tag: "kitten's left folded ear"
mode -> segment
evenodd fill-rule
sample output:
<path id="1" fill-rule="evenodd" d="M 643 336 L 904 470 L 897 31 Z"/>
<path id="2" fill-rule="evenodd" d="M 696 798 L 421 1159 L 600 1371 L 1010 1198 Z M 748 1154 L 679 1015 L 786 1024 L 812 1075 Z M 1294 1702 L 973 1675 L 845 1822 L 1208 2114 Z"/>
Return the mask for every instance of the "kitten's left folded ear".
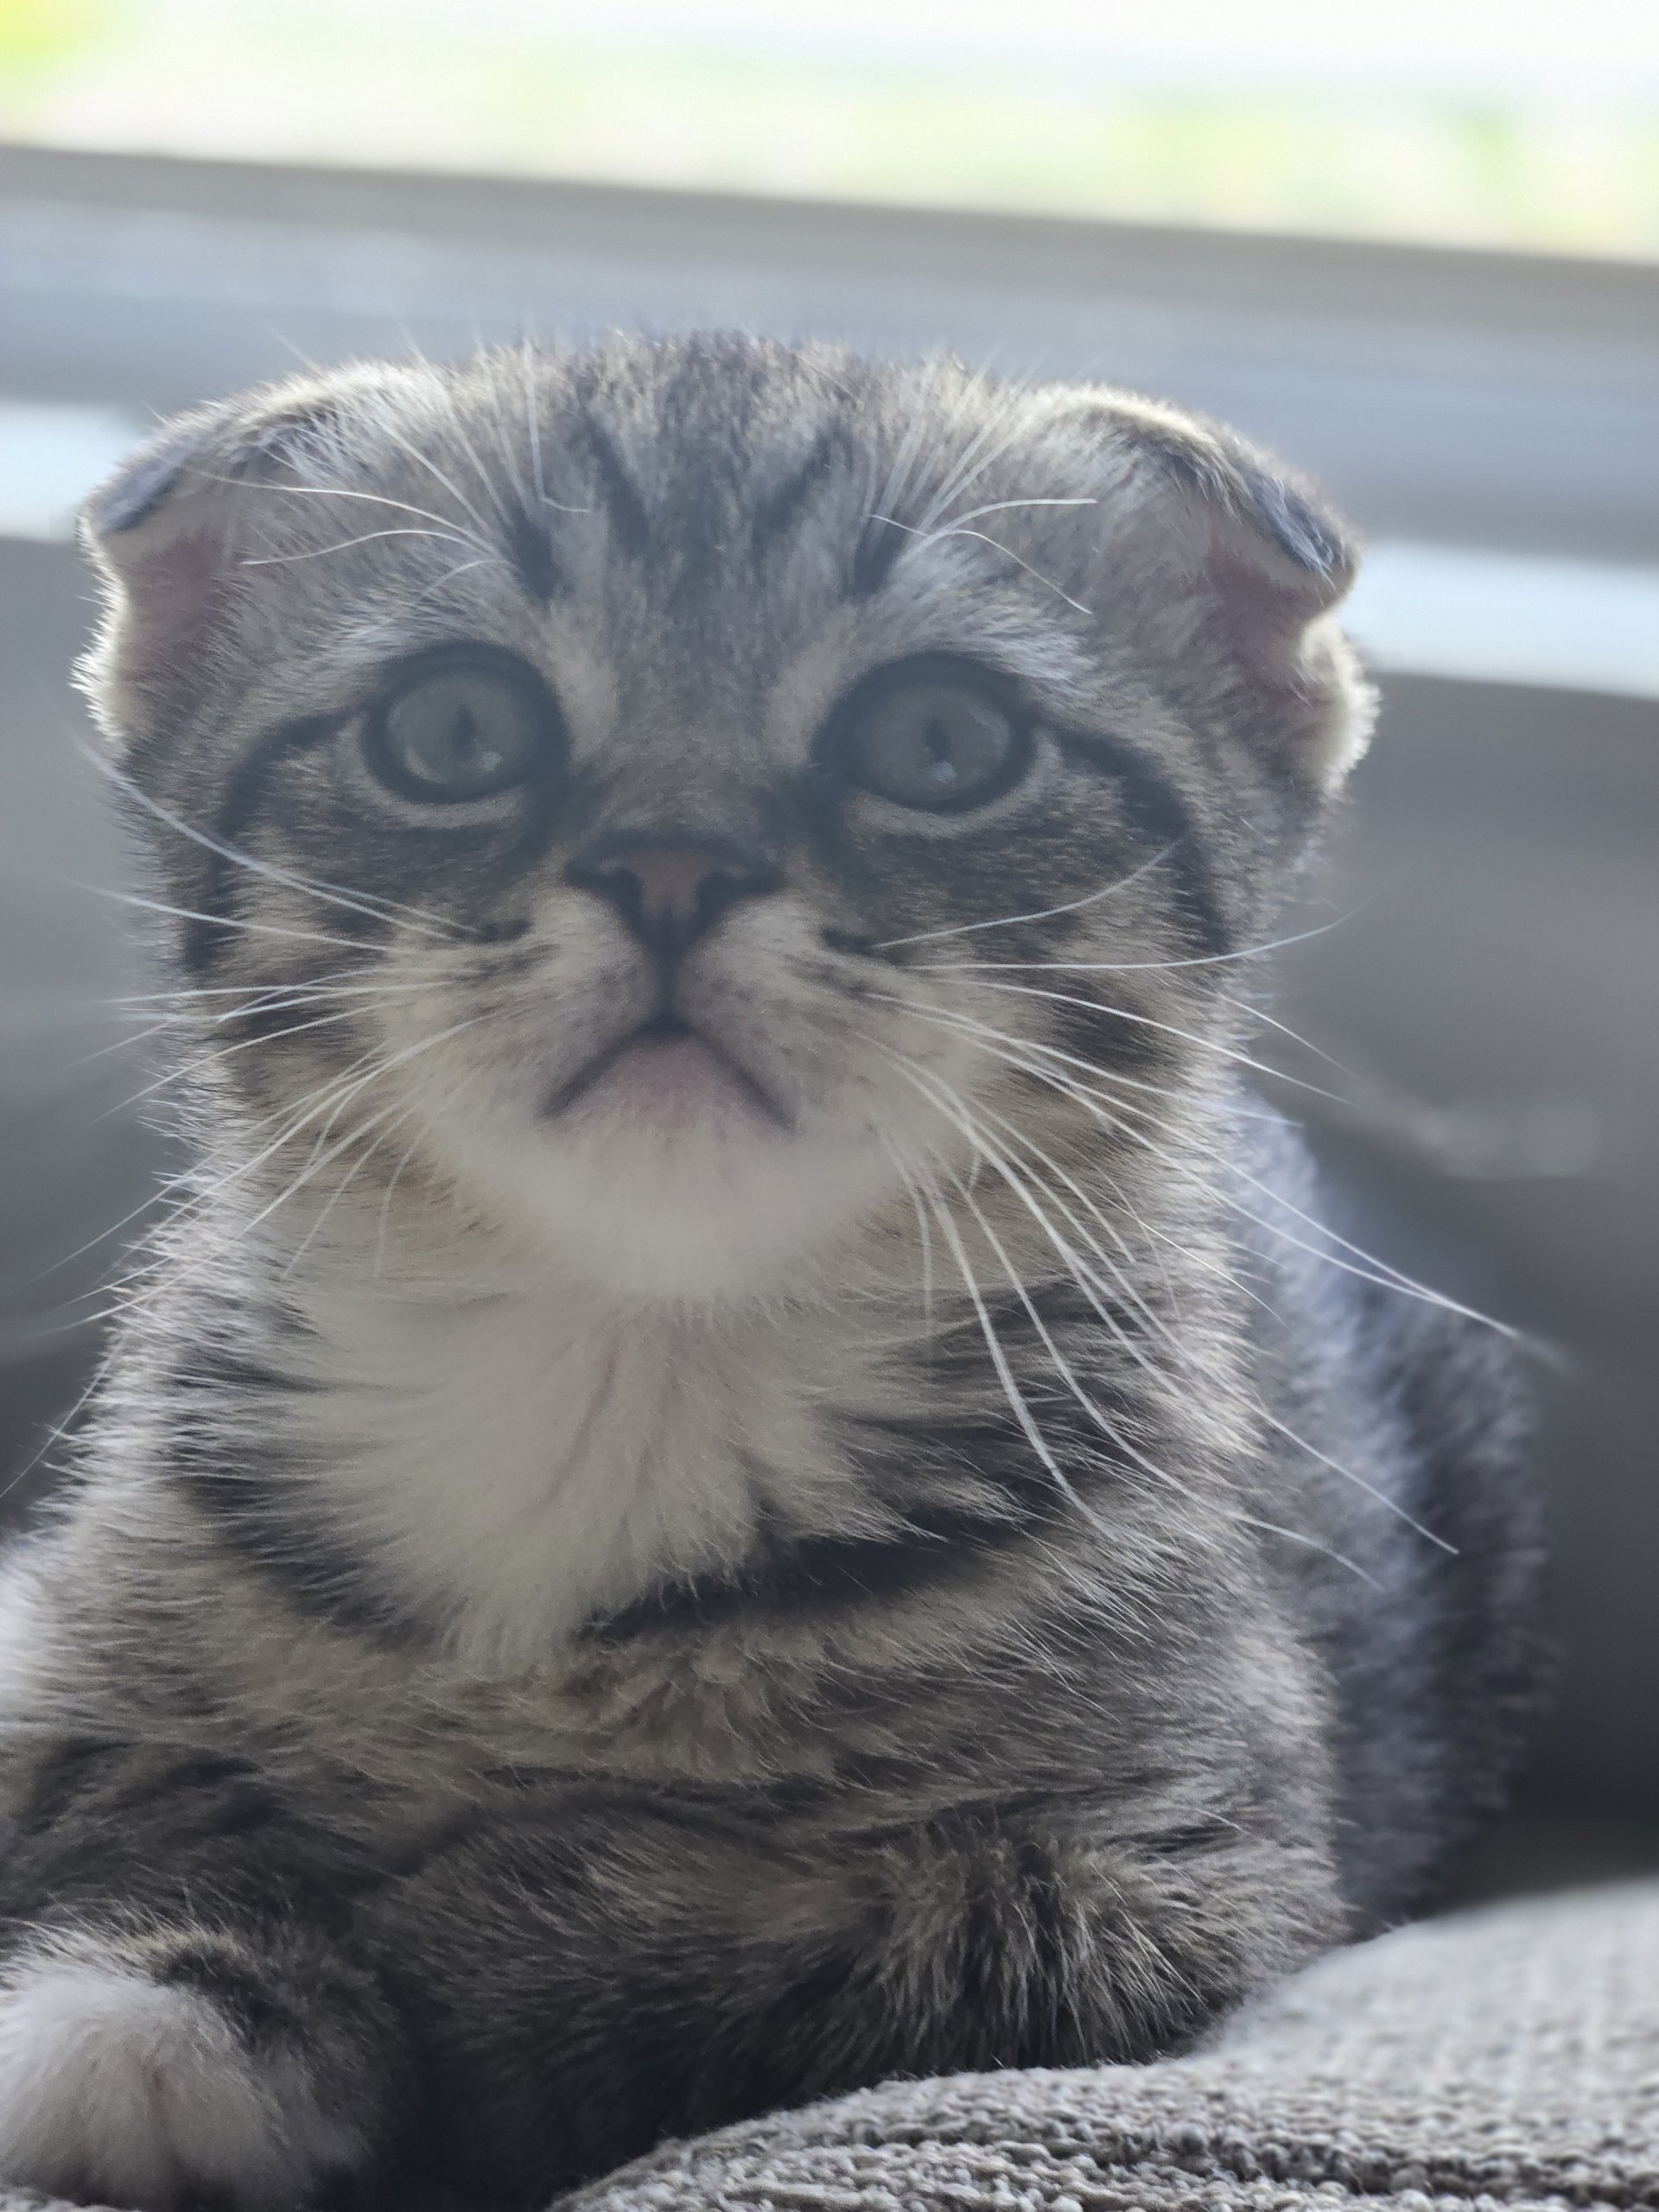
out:
<path id="1" fill-rule="evenodd" d="M 1109 457 L 1114 481 L 1113 507 L 1122 526 L 1120 550 L 1145 564 L 1151 589 L 1179 612 L 1194 644 L 1214 648 L 1239 680 L 1236 700 L 1245 736 L 1281 757 L 1292 772 L 1325 789 L 1333 789 L 1366 748 L 1376 712 L 1376 696 L 1332 615 L 1356 575 L 1360 554 L 1351 532 L 1310 483 L 1230 431 L 1172 408 L 1115 391 L 1081 396 L 1066 412 L 1096 433 L 1097 456 Z"/>

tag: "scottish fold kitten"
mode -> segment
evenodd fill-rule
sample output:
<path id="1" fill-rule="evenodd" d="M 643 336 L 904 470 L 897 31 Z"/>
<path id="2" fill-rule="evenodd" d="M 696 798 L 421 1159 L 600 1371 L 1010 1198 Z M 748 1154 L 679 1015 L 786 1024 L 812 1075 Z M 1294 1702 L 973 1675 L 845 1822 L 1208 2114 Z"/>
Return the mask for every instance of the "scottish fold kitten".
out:
<path id="1" fill-rule="evenodd" d="M 674 2133 L 900 2072 L 1143 2058 L 1179 2045 L 1267 1978 L 1406 1910 L 1509 1770 L 1530 1683 L 1535 1543 L 1516 1388 L 1498 1337 L 1397 1281 L 1324 1228 L 1298 1139 L 1249 1091 L 1248 999 L 1296 869 L 1368 734 L 1372 700 L 1332 620 L 1355 556 L 1310 493 L 1227 432 L 1111 389 L 1002 386 L 960 370 L 696 336 L 302 378 L 175 423 L 92 501 L 86 530 L 108 598 L 86 681 L 151 870 L 145 914 L 170 974 L 175 1084 L 200 1153 L 129 1306 L 60 1510 L 8 1563 L 1 1758 L 0 2174 L 84 2198 L 157 2208 L 328 2204 L 423 2181 L 524 2205 Z"/>

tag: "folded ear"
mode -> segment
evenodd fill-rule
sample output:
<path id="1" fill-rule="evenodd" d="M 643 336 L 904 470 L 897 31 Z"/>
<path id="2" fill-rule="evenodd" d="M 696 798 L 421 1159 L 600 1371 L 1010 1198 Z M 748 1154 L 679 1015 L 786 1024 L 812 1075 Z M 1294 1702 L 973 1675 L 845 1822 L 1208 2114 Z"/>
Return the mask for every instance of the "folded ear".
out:
<path id="1" fill-rule="evenodd" d="M 258 493 L 281 483 L 296 489 L 327 470 L 344 404 L 359 380 L 347 377 L 297 378 L 245 398 L 200 409 L 168 423 L 87 499 L 81 512 L 81 537 L 104 586 L 104 622 L 79 674 L 100 724 L 112 739 L 133 736 L 199 680 L 215 637 L 257 574 L 243 564 L 272 539 L 274 518 Z"/>
<path id="2" fill-rule="evenodd" d="M 230 410 L 204 409 L 169 422 L 87 499 L 81 512 L 81 537 L 104 585 L 104 619 L 97 641 L 82 664 L 81 679 L 99 720 L 111 738 L 123 737 L 145 719 L 144 707 L 201 643 L 226 589 L 235 512 L 229 497 L 243 461 Z"/>
<path id="3" fill-rule="evenodd" d="M 1335 786 L 1365 749 L 1375 714 L 1375 696 L 1332 615 L 1357 572 L 1358 548 L 1351 531 L 1312 484 L 1233 433 L 1172 408 L 1113 391 L 1086 396 L 1077 412 L 1097 434 L 1114 461 L 1115 510 L 1125 521 L 1122 551 L 1145 564 L 1150 583 L 1181 610 L 1193 645 L 1209 648 L 1236 679 L 1249 735 L 1281 752 L 1292 771 L 1327 790 Z"/>

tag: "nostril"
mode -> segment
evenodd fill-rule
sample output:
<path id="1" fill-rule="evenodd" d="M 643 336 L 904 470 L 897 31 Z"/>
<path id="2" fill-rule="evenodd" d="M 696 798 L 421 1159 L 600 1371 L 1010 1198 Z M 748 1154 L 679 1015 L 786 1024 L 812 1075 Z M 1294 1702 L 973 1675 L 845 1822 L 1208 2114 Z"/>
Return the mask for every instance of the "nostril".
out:
<path id="1" fill-rule="evenodd" d="M 746 879 L 725 870 L 705 874 L 696 887 L 695 909 L 697 918 L 706 925 L 713 921 L 729 906 L 745 895 Z"/>
<path id="2" fill-rule="evenodd" d="M 632 925 L 643 918 L 645 907 L 645 885 L 634 870 L 616 862 L 592 871 L 585 879 L 585 887 L 595 890 L 609 900 Z"/>

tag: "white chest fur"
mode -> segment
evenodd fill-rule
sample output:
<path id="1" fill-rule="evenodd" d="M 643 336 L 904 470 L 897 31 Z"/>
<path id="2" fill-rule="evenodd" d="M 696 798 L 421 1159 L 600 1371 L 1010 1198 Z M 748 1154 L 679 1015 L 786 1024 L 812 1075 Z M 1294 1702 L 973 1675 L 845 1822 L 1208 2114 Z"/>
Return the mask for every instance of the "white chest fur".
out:
<path id="1" fill-rule="evenodd" d="M 582 1287 L 541 1283 L 461 1298 L 375 1287 L 326 1293 L 310 1284 L 310 1389 L 296 1404 L 300 1478 L 314 1488 L 308 1506 L 400 1590 L 446 1624 L 457 1658 L 491 1670 L 529 1664 L 593 1612 L 625 1605 L 667 1576 L 715 1573 L 745 1556 L 763 1519 L 778 1529 L 874 1530 L 881 1522 L 825 1419 L 828 1409 L 894 1402 L 897 1379 L 884 1381 L 876 1333 L 825 1308 L 723 1319 L 601 1309 Z"/>

